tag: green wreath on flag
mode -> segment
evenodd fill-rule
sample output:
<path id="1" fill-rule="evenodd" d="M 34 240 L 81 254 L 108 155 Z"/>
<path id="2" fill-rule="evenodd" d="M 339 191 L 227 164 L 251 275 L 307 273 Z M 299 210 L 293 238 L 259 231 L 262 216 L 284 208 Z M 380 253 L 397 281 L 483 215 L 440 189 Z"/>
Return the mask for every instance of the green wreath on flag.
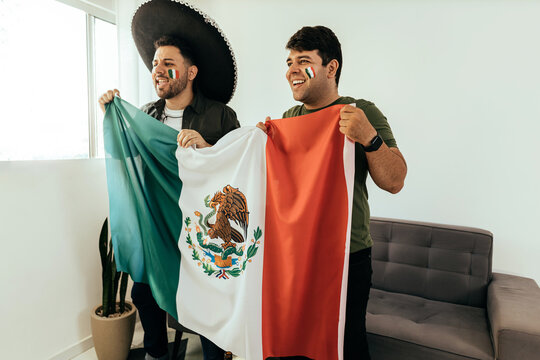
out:
<path id="1" fill-rule="evenodd" d="M 218 278 L 225 279 L 229 279 L 229 276 L 236 277 L 240 276 L 245 270 L 248 264 L 257 253 L 260 243 L 262 232 L 258 226 L 253 232 L 253 238 L 245 253 L 246 243 L 239 248 L 231 247 L 224 249 L 216 243 L 210 241 L 207 235 L 207 229 L 205 225 L 208 219 L 212 217 L 215 213 L 214 209 L 203 218 L 202 214 L 196 210 L 195 214 L 200 219 L 195 226 L 195 234 L 196 242 L 192 237 L 192 222 L 189 216 L 184 219 L 185 231 L 187 231 L 186 241 L 190 249 L 192 249 L 192 257 L 208 276 L 214 275 Z M 205 199 L 205 204 L 208 206 L 208 195 Z"/>

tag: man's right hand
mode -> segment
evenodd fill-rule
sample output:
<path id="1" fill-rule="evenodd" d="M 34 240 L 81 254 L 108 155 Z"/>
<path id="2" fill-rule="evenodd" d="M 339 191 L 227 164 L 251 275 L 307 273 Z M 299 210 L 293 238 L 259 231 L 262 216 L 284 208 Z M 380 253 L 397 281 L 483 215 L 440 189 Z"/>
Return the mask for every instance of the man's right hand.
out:
<path id="1" fill-rule="evenodd" d="M 263 131 L 264 133 L 268 135 L 268 129 L 265 124 L 265 123 L 260 122 L 255 126 L 257 127 Z M 265 120 L 265 122 L 271 120 L 271 119 L 268 115 Z"/>
<path id="2" fill-rule="evenodd" d="M 109 102 L 113 101 L 115 95 L 121 96 L 120 95 L 119 90 L 115 89 L 113 90 L 109 90 L 100 97 L 99 101 L 100 107 L 103 113 L 105 113 L 105 104 L 109 103 Z"/>

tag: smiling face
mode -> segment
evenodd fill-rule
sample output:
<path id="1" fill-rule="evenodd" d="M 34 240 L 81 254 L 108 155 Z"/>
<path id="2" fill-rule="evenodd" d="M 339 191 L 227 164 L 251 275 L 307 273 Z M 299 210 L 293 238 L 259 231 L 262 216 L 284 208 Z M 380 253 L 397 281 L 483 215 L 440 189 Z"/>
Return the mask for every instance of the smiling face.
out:
<path id="1" fill-rule="evenodd" d="M 287 60 L 288 69 L 286 73 L 286 78 L 291 88 L 294 99 L 305 104 L 306 108 L 311 109 L 319 108 L 327 105 L 337 98 L 337 86 L 334 79 L 335 75 L 337 61 L 333 60 L 325 66 L 322 65 L 322 59 L 319 55 L 317 50 L 303 51 L 291 50 Z M 311 77 L 306 73 L 306 69 L 311 67 L 315 76 Z"/>
<path id="2" fill-rule="evenodd" d="M 153 61 L 152 78 L 157 95 L 163 99 L 171 99 L 183 92 L 188 85 L 191 86 L 188 70 L 190 66 L 185 60 L 176 46 L 162 46 L 156 49 Z M 180 76 L 178 79 L 170 79 L 168 72 L 169 69 L 179 70 Z"/>

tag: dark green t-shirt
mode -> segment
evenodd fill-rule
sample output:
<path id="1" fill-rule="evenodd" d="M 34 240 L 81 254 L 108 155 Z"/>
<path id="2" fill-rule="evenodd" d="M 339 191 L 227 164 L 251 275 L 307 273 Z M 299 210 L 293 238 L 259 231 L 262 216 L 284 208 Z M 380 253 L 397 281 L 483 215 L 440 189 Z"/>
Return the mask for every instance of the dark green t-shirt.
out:
<path id="1" fill-rule="evenodd" d="M 355 142 L 355 177 L 353 201 L 351 236 L 351 245 L 350 252 L 352 253 L 372 246 L 373 242 L 370 235 L 369 226 L 370 212 L 368 202 L 368 194 L 366 184 L 368 169 L 367 159 L 363 147 L 359 144 Z M 398 147 L 386 118 L 373 103 L 362 99 L 357 100 L 350 97 L 340 97 L 334 102 L 326 107 L 339 104 L 348 104 L 355 103 L 358 108 L 362 109 L 370 122 L 382 138 L 388 147 Z M 283 118 L 293 117 L 312 113 L 321 109 L 310 110 L 306 109 L 304 105 L 297 105 L 288 110 L 283 114 Z"/>

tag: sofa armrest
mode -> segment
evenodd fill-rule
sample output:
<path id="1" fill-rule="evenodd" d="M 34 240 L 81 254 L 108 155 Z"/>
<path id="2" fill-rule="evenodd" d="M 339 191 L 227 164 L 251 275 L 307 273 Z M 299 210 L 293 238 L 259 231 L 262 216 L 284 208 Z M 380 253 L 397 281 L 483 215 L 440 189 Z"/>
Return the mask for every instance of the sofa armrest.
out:
<path id="1" fill-rule="evenodd" d="M 491 327 L 491 332 L 496 358 L 501 360 L 518 359 L 530 359 L 537 358 L 540 353 L 540 289 L 533 279 L 504 274 L 493 273 L 493 277 L 488 287 L 487 304 L 487 313 Z"/>

